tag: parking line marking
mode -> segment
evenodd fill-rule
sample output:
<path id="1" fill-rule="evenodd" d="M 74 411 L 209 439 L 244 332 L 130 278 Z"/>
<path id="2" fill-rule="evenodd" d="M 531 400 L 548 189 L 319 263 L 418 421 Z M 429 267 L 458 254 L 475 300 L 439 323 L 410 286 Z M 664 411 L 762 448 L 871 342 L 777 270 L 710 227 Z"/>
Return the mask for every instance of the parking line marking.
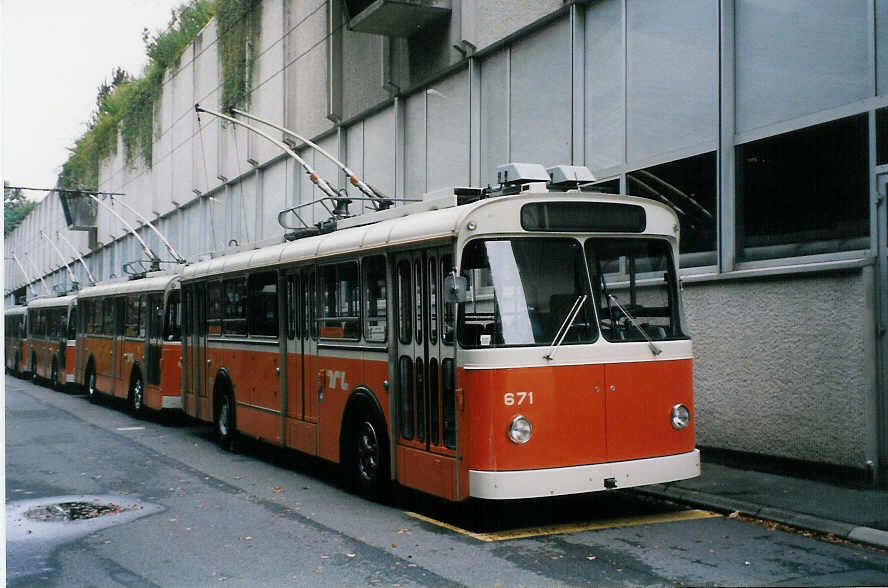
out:
<path id="1" fill-rule="evenodd" d="M 682 511 L 630 517 L 587 523 L 571 523 L 509 530 L 487 533 L 477 533 L 416 513 L 405 511 L 408 516 L 484 542 L 492 542 L 561 534 L 565 534 L 614 528 L 713 518 L 718 518 L 723 515 L 703 510 L 693 509 Z"/>
<path id="2" fill-rule="evenodd" d="M 146 428 L 143 426 L 132 426 L 130 427 L 120 427 L 116 428 L 116 430 L 121 431 L 130 431 L 143 430 Z"/>

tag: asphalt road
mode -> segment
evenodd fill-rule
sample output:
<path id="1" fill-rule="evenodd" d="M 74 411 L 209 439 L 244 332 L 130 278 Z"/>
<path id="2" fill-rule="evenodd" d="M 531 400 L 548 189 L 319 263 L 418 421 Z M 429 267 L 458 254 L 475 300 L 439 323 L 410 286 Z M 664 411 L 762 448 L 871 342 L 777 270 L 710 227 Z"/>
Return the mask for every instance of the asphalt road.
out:
<path id="1" fill-rule="evenodd" d="M 888 553 L 858 545 L 832 542 L 766 525 L 687 510 L 624 491 L 543 501 L 448 505 L 409 491 L 398 491 L 389 504 L 372 503 L 340 489 L 334 467 L 261 444 L 245 442 L 237 454 L 224 452 L 213 443 L 209 427 L 192 423 L 130 417 L 113 403 L 90 404 L 83 395 L 53 391 L 7 376 L 5 380 L 6 423 L 7 581 L 10 586 L 429 585 L 768 585 L 888 585 Z M 86 502 L 74 515 L 92 517 L 66 520 L 65 511 Z"/>

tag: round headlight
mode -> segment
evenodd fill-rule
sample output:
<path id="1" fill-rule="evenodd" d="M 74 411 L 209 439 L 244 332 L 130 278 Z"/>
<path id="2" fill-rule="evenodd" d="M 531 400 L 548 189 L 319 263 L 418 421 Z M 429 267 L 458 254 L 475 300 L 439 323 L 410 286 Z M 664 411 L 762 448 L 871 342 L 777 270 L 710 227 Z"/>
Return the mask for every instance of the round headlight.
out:
<path id="1" fill-rule="evenodd" d="M 690 413 L 688 408 L 682 404 L 676 404 L 671 411 L 671 425 L 677 430 L 682 430 L 688 426 L 690 419 Z"/>
<path id="2" fill-rule="evenodd" d="M 530 440 L 532 433 L 532 427 L 530 421 L 526 418 L 519 415 L 512 420 L 508 429 L 508 435 L 511 441 L 515 442 L 517 444 L 523 444 Z"/>

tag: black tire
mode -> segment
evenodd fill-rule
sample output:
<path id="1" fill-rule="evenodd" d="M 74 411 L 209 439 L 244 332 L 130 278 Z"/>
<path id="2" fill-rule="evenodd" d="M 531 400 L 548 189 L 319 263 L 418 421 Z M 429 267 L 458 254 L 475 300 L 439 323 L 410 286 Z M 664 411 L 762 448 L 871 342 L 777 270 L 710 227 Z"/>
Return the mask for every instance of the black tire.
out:
<path id="1" fill-rule="evenodd" d="M 37 383 L 39 377 L 37 371 L 37 365 L 36 354 L 32 354 L 31 361 L 31 372 L 30 374 L 32 382 Z"/>
<path id="2" fill-rule="evenodd" d="M 346 479 L 357 492 L 370 499 L 380 501 L 387 497 L 390 484 L 389 451 L 388 438 L 384 422 L 374 409 L 361 406 L 349 421 L 350 425 L 346 439 L 343 463 L 346 469 Z"/>
<path id="3" fill-rule="evenodd" d="M 214 430 L 217 441 L 224 450 L 232 452 L 236 450 L 235 406 L 232 394 L 227 390 L 217 393 L 214 411 Z"/>
<path id="4" fill-rule="evenodd" d="M 96 375 L 94 365 L 89 365 L 86 372 L 85 383 L 86 392 L 88 399 L 91 403 L 95 403 L 97 401 L 98 391 L 96 387 Z"/>
<path id="5" fill-rule="evenodd" d="M 130 411 L 134 414 L 138 415 L 143 413 L 145 409 L 144 400 L 144 383 L 140 373 L 137 371 L 131 379 L 128 398 L 128 403 Z"/>

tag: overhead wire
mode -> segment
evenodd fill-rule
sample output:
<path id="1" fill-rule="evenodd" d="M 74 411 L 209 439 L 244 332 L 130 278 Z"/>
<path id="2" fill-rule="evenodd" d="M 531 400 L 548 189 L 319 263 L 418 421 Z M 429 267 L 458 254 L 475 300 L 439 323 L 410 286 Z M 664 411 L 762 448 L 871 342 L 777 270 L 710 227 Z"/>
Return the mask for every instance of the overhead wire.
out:
<path id="1" fill-rule="evenodd" d="M 305 50 L 289 61 L 280 68 L 272 72 L 263 80 L 248 90 L 247 95 L 251 97 L 254 92 L 268 83 L 279 74 L 303 58 L 325 41 L 345 28 L 347 24 L 343 22 L 333 30 L 326 34 Z M 257 60 L 275 46 L 300 25 L 326 4 L 322 4 L 291 28 L 273 43 L 266 47 L 256 58 Z M 189 136 L 185 137 L 182 141 L 172 147 L 170 152 L 158 158 L 154 163 L 159 163 L 173 156 L 175 152 L 194 139 L 194 132 Z M 166 130 L 161 132 L 161 136 L 172 131 L 173 127 L 179 122 L 191 114 L 190 109 L 174 120 Z M 151 169 L 144 169 L 124 183 L 124 187 L 148 173 Z M 207 92 L 198 102 L 202 101 L 210 96 L 222 87 L 222 82 Z M 121 168 L 107 177 L 110 179 L 125 172 L 125 168 Z M 210 43 L 210 47 L 219 40 L 217 35 L 217 39 Z M 201 50 L 201 54 L 209 48 Z M 245 18 L 247 13 L 240 18 Z M 224 34 L 231 29 L 227 29 Z M 209 190 L 209 181 L 207 188 Z"/>

